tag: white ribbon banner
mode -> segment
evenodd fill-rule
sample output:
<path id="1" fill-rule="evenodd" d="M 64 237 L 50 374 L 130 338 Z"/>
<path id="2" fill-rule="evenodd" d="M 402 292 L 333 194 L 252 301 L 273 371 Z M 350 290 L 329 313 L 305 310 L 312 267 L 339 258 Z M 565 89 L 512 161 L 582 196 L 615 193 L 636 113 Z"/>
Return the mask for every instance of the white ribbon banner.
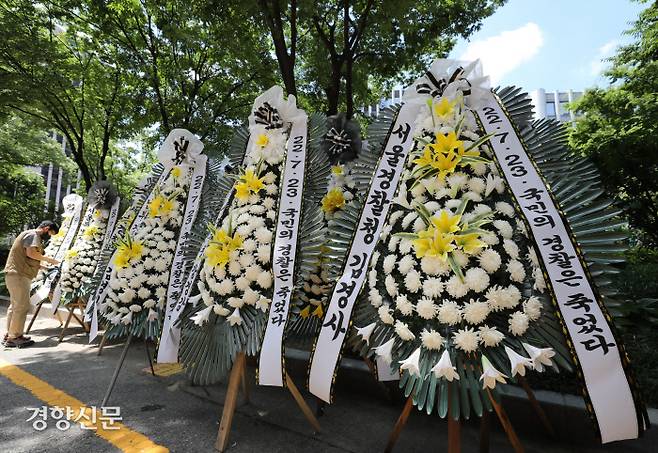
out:
<path id="1" fill-rule="evenodd" d="M 61 262 L 66 252 L 71 246 L 79 226 L 84 200 L 79 195 L 71 194 L 66 197 L 62 202 L 66 202 L 66 198 L 72 196 L 76 197 L 75 200 L 65 212 L 72 216 L 66 233 L 63 240 L 53 258 Z M 30 300 L 31 304 L 36 304 L 47 298 L 58 272 L 52 272 L 43 283 L 31 297 Z"/>
<path id="2" fill-rule="evenodd" d="M 207 156 L 201 155 L 196 158 L 191 184 L 184 216 L 170 274 L 170 281 L 168 286 L 163 329 L 157 359 L 158 363 L 176 363 L 180 335 L 172 336 L 173 323 L 177 320 L 187 301 L 183 296 L 185 288 L 192 277 L 191 273 L 185 275 L 184 247 L 188 239 L 198 212 L 201 199 L 201 194 L 206 174 Z"/>
<path id="3" fill-rule="evenodd" d="M 587 391 L 591 400 L 603 443 L 639 437 L 638 418 L 629 382 L 623 368 L 619 349 L 607 320 L 592 288 L 567 229 L 551 197 L 550 193 L 528 155 L 512 124 L 493 93 L 477 111 L 487 134 L 493 134 L 491 145 L 512 192 L 529 224 L 550 280 L 554 295 L 563 318 L 581 367 Z"/>
<path id="4" fill-rule="evenodd" d="M 258 381 L 259 385 L 282 386 L 284 382 L 283 357 L 283 336 L 288 314 L 291 297 L 294 290 L 295 263 L 298 233 L 302 208 L 307 141 L 307 117 L 303 116 L 293 123 L 289 136 L 282 184 L 272 262 L 274 281 L 273 295 L 259 358 Z"/>
<path id="5" fill-rule="evenodd" d="M 106 229 L 102 245 L 100 250 L 103 251 L 110 241 L 113 236 L 114 228 L 118 218 L 119 209 L 120 205 L 120 197 L 117 197 L 111 208 L 108 218 Z"/>
<path id="6" fill-rule="evenodd" d="M 383 147 L 382 156 L 375 172 L 351 245 L 343 272 L 333 289 L 325 317 L 313 352 L 309 374 L 309 391 L 326 402 L 331 402 L 331 391 L 333 383 L 334 372 L 337 367 L 343 343 L 350 324 L 353 307 L 367 275 L 367 267 L 380 235 L 403 170 L 408 153 L 413 144 L 412 125 L 416 118 L 420 105 L 415 103 L 407 103 L 402 106 L 390 130 L 388 138 Z"/>

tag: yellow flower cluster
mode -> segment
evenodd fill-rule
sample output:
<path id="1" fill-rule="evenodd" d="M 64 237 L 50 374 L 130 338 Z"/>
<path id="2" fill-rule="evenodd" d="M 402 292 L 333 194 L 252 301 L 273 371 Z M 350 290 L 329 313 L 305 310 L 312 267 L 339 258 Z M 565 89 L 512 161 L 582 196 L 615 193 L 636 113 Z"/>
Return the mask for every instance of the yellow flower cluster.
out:
<path id="1" fill-rule="evenodd" d="M 263 178 L 259 178 L 256 174 L 253 169 L 247 169 L 236 184 L 235 186 L 236 196 L 239 200 L 244 201 L 252 194 L 255 194 L 264 188 Z"/>
<path id="2" fill-rule="evenodd" d="M 243 239 L 237 232 L 231 237 L 223 228 L 215 230 L 211 241 L 205 252 L 207 262 L 209 266 L 213 267 L 226 265 L 229 261 L 231 252 L 242 247 Z"/>
<path id="3" fill-rule="evenodd" d="M 455 171 L 456 167 L 465 165 L 462 161 L 464 157 L 478 157 L 480 153 L 476 150 L 470 151 L 465 151 L 463 141 L 459 140 L 455 132 L 452 131 L 447 134 L 436 134 L 434 143 L 427 144 L 423 150 L 422 156 L 412 162 L 417 165 L 413 172 L 420 171 L 432 171 L 438 173 L 438 178 L 443 181 L 447 175 Z"/>
<path id="4" fill-rule="evenodd" d="M 322 318 L 324 313 L 321 304 L 318 304 L 315 309 L 311 312 L 311 305 L 307 305 L 305 308 L 300 311 L 300 316 L 305 319 L 309 317 L 310 316 L 316 316 L 316 317 L 321 319 Z"/>
<path id="5" fill-rule="evenodd" d="M 151 201 L 148 206 L 149 210 L 149 216 L 152 218 L 156 217 L 160 217 L 168 215 L 174 208 L 174 204 L 173 200 L 168 199 L 162 195 L 156 195 Z"/>
<path id="6" fill-rule="evenodd" d="M 180 178 L 180 177 L 182 173 L 182 169 L 178 166 L 174 166 L 171 171 L 171 175 L 175 178 Z"/>
<path id="7" fill-rule="evenodd" d="M 345 204 L 345 198 L 343 192 L 340 188 L 333 188 L 323 197 L 322 202 L 322 210 L 326 213 L 332 213 L 338 209 L 342 208 Z"/>
<path id="8" fill-rule="evenodd" d="M 436 257 L 444 261 L 448 260 L 449 253 L 461 248 L 465 253 L 470 254 L 475 253 L 482 248 L 486 247 L 485 243 L 479 239 L 479 232 L 472 233 L 460 234 L 468 229 L 468 225 L 464 224 L 460 225 L 461 215 L 451 213 L 447 210 L 442 210 L 438 216 L 434 216 L 430 218 L 430 224 L 426 230 L 418 232 L 418 238 L 412 241 L 416 254 L 416 258 L 429 257 Z"/>
<path id="9" fill-rule="evenodd" d="M 77 256 L 78 256 L 78 251 L 74 249 L 69 249 L 65 254 L 65 259 L 66 261 L 70 261 Z"/>
<path id="10" fill-rule="evenodd" d="M 143 245 L 139 242 L 134 242 L 129 240 L 120 243 L 117 248 L 117 250 L 113 261 L 114 265 L 118 268 L 123 268 L 127 267 L 132 260 L 139 259 L 141 258 L 143 251 Z"/>
<path id="11" fill-rule="evenodd" d="M 99 233 L 100 229 L 95 225 L 90 225 L 92 226 L 87 227 L 83 233 L 83 237 L 86 239 L 90 239 L 95 235 Z"/>

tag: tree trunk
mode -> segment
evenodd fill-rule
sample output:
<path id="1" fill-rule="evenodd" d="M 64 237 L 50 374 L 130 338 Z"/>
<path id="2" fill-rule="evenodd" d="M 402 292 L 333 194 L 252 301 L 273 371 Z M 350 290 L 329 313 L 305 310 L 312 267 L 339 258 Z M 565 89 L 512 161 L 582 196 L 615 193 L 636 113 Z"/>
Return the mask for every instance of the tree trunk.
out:
<path id="1" fill-rule="evenodd" d="M 325 90 L 328 104 L 327 113 L 328 116 L 334 115 L 338 113 L 338 109 L 340 93 L 340 84 L 342 73 L 342 62 L 337 58 L 332 58 L 331 66 L 332 68 L 329 83 Z"/>
<path id="2" fill-rule="evenodd" d="M 351 54 L 348 54 L 347 57 L 345 73 L 345 91 L 346 113 L 346 117 L 348 120 L 352 118 L 354 113 L 353 85 L 353 58 Z"/>

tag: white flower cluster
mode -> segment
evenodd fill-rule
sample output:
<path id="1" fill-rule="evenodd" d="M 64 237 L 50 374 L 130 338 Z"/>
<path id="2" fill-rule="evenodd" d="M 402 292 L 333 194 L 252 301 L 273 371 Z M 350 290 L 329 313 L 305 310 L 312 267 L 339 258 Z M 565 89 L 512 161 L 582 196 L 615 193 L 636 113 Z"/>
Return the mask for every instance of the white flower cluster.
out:
<path id="1" fill-rule="evenodd" d="M 204 253 L 204 264 L 200 272 L 197 284 L 198 294 L 190 300 L 195 304 L 202 300 L 205 307 L 192 316 L 192 320 L 199 326 L 208 321 L 211 312 L 225 319 L 231 326 L 243 324 L 241 310 L 251 307 L 266 313 L 271 302 L 273 281 L 271 267 L 273 238 L 277 216 L 280 180 L 283 169 L 288 132 L 281 124 L 267 127 L 259 124 L 250 127 L 250 146 L 245 157 L 245 166 L 235 185 L 235 195 L 227 215 L 219 226 L 214 227 L 212 238 Z"/>
<path id="2" fill-rule="evenodd" d="M 90 222 L 82 227 L 72 247 L 66 252 L 62 267 L 60 281 L 61 288 L 63 293 L 73 293 L 80 289 L 82 285 L 90 281 L 96 267 L 106 230 L 109 215 L 109 211 L 96 209 L 93 213 Z"/>
<path id="3" fill-rule="evenodd" d="M 106 318 L 114 325 L 122 324 L 129 325 L 145 317 L 147 322 L 159 321 L 165 302 L 171 267 L 185 210 L 190 182 L 193 168 L 186 164 L 173 168 L 160 187 L 156 186 L 154 195 L 148 202 L 148 213 L 137 227 L 134 236 L 125 238 L 119 242 L 112 262 L 113 268 L 110 279 L 107 298 L 102 309 Z"/>
<path id="4" fill-rule="evenodd" d="M 460 92 L 433 99 L 415 121 L 415 144 L 407 160 L 398 192 L 371 263 L 368 278 L 368 299 L 379 315 L 379 322 L 394 327 L 398 343 L 413 341 L 420 346 L 408 357 L 400 357 L 402 369 L 414 370 L 422 350 L 439 352 L 445 346 L 444 355 L 435 367 L 435 375 L 447 377 L 450 366 L 448 348 L 460 353 L 471 353 L 502 345 L 505 336 L 522 338 L 532 322 L 541 318 L 542 302 L 537 296 L 522 296 L 523 283 L 531 282 L 536 290 L 543 291 L 545 286 L 536 253 L 530 244 L 524 226 L 518 219 L 505 185 L 471 111 L 465 106 Z M 375 352 L 391 363 L 394 343 L 376 346 Z"/>

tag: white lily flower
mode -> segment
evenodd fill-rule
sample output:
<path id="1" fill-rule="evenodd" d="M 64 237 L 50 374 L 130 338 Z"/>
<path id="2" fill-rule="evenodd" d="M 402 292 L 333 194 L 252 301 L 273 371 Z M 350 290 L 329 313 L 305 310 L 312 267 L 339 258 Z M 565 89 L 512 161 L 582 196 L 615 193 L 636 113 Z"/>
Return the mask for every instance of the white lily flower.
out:
<path id="1" fill-rule="evenodd" d="M 213 306 L 211 305 L 199 311 L 194 315 L 190 318 L 197 326 L 201 326 L 206 322 L 208 321 L 209 317 L 210 314 L 213 309 Z"/>
<path id="2" fill-rule="evenodd" d="M 125 325 L 127 325 L 131 323 L 132 321 L 132 313 L 130 310 L 121 320 L 121 322 Z"/>
<path id="3" fill-rule="evenodd" d="M 368 344 L 369 344 L 369 340 L 371 335 L 374 330 L 376 323 L 372 323 L 364 327 L 360 328 L 357 327 L 357 334 L 361 336 L 364 341 Z"/>
<path id="4" fill-rule="evenodd" d="M 381 358 L 385 362 L 390 365 L 392 361 L 392 350 L 395 341 L 395 337 L 390 339 L 390 340 L 374 349 L 376 355 Z"/>
<path id="5" fill-rule="evenodd" d="M 530 356 L 530 358 L 533 362 L 533 366 L 535 370 L 542 373 L 544 369 L 544 365 L 549 366 L 554 365 L 550 359 L 556 354 L 552 348 L 537 348 L 530 345 L 526 343 L 521 343 Z"/>
<path id="6" fill-rule="evenodd" d="M 189 301 L 194 307 L 201 301 L 202 297 L 202 295 L 201 294 L 197 294 L 197 295 L 190 298 Z"/>
<path id="7" fill-rule="evenodd" d="M 226 317 L 232 312 L 220 304 L 216 304 L 212 306 L 214 311 L 218 316 Z"/>
<path id="8" fill-rule="evenodd" d="M 411 375 L 415 375 L 420 377 L 419 361 L 420 357 L 421 349 L 419 346 L 411 355 L 404 360 L 400 362 L 400 370 L 408 370 Z"/>
<path id="9" fill-rule="evenodd" d="M 459 375 L 454 367 L 451 362 L 449 353 L 447 349 L 445 349 L 439 361 L 431 370 L 437 378 L 444 377 L 447 381 L 452 382 L 454 378 L 458 380 L 460 379 Z"/>
<path id="10" fill-rule="evenodd" d="M 239 308 L 236 308 L 234 311 L 227 319 L 229 322 L 230 326 L 239 325 L 241 325 L 243 320 L 241 319 Z"/>
<path id="11" fill-rule="evenodd" d="M 151 322 L 157 319 L 158 317 L 158 315 L 156 311 L 152 309 L 149 309 L 149 312 L 147 316 L 147 321 Z"/>
<path id="12" fill-rule="evenodd" d="M 482 355 L 482 360 L 483 372 L 480 378 L 481 381 L 483 381 L 483 389 L 489 388 L 491 389 L 495 388 L 496 382 L 506 383 L 505 378 L 508 377 L 496 369 L 495 369 L 486 356 Z"/>
<path id="13" fill-rule="evenodd" d="M 510 348 L 505 345 L 505 351 L 510 361 L 512 374 L 513 378 L 517 373 L 521 376 L 525 376 L 525 367 L 533 368 L 533 361 L 530 359 L 520 355 Z"/>

